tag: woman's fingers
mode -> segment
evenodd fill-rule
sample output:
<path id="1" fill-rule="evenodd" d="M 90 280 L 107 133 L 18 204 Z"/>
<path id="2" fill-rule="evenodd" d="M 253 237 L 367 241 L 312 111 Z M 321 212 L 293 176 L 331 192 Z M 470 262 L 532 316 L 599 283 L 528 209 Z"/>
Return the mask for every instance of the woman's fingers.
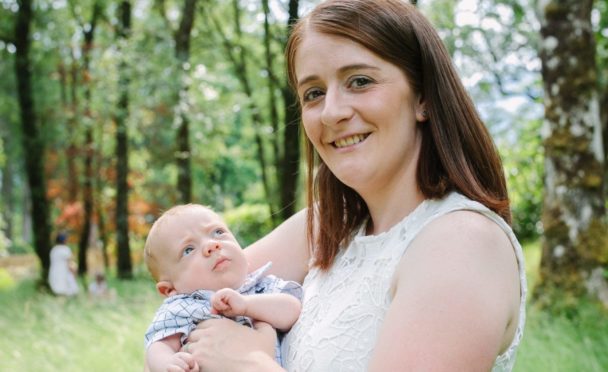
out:
<path id="1" fill-rule="evenodd" d="M 198 363 L 201 370 L 206 371 L 242 371 L 244 366 L 251 362 L 253 355 L 262 352 L 270 357 L 274 358 L 276 338 L 276 333 L 272 327 L 262 322 L 255 323 L 254 328 L 244 326 L 232 320 L 225 319 L 211 319 L 200 323 L 197 328 L 190 333 L 186 349 Z"/>

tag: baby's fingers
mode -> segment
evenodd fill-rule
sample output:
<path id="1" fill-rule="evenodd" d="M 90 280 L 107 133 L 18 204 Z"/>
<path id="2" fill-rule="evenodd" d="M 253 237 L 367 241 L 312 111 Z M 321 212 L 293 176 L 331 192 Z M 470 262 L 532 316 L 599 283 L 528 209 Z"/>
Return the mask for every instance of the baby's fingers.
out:
<path id="1" fill-rule="evenodd" d="M 218 311 L 220 312 L 228 309 L 229 307 L 225 300 L 222 296 L 215 295 L 211 300 L 213 308 Z"/>
<path id="2" fill-rule="evenodd" d="M 167 372 L 198 372 L 199 370 L 198 364 L 192 355 L 186 352 L 179 352 L 175 354 L 177 360 L 174 361 L 175 363 L 168 367 Z"/>

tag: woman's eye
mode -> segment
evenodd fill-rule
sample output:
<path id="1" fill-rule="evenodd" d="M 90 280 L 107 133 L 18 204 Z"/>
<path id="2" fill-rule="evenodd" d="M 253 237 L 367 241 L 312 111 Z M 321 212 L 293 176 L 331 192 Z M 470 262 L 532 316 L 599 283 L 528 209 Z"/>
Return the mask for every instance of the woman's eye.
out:
<path id="1" fill-rule="evenodd" d="M 194 248 L 190 246 L 189 246 L 184 249 L 182 254 L 183 256 L 187 256 L 188 255 L 194 251 Z"/>
<path id="2" fill-rule="evenodd" d="M 356 89 L 358 88 L 362 88 L 367 86 L 373 81 L 369 78 L 361 76 L 359 76 L 351 79 L 349 83 L 349 86 Z"/>
<path id="3" fill-rule="evenodd" d="M 323 92 L 319 89 L 313 88 L 315 89 L 310 89 L 305 92 L 304 93 L 302 97 L 303 102 L 310 102 L 315 100 L 319 97 L 323 95 Z"/>

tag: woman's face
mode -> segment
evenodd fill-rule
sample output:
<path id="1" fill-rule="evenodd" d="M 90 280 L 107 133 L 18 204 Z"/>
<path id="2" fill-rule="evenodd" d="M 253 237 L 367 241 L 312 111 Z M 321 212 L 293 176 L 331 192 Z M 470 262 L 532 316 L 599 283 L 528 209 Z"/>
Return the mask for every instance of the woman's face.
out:
<path id="1" fill-rule="evenodd" d="M 307 135 L 323 160 L 338 179 L 358 192 L 365 198 L 366 193 L 377 192 L 386 187 L 398 186 L 415 176 L 416 166 L 421 143 L 420 133 L 417 129 L 416 119 L 423 121 L 423 105 L 413 91 L 404 74 L 398 67 L 386 61 L 359 44 L 348 39 L 307 30 L 296 53 L 294 61 L 297 90 L 302 109 L 302 120 Z"/>

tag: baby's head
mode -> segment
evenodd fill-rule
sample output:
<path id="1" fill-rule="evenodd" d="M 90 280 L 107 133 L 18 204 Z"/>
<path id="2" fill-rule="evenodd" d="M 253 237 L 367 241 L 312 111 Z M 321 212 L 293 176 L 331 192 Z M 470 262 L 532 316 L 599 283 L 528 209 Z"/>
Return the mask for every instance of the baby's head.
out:
<path id="1" fill-rule="evenodd" d="M 247 275 L 248 264 L 241 247 L 224 222 L 215 212 L 205 206 L 194 204 L 174 206 L 164 213 L 153 225 L 148 235 L 144 249 L 144 258 L 150 272 L 157 283 L 157 290 L 164 296 L 189 293 L 199 289 L 216 290 L 227 287 L 236 289 L 242 285 Z"/>

